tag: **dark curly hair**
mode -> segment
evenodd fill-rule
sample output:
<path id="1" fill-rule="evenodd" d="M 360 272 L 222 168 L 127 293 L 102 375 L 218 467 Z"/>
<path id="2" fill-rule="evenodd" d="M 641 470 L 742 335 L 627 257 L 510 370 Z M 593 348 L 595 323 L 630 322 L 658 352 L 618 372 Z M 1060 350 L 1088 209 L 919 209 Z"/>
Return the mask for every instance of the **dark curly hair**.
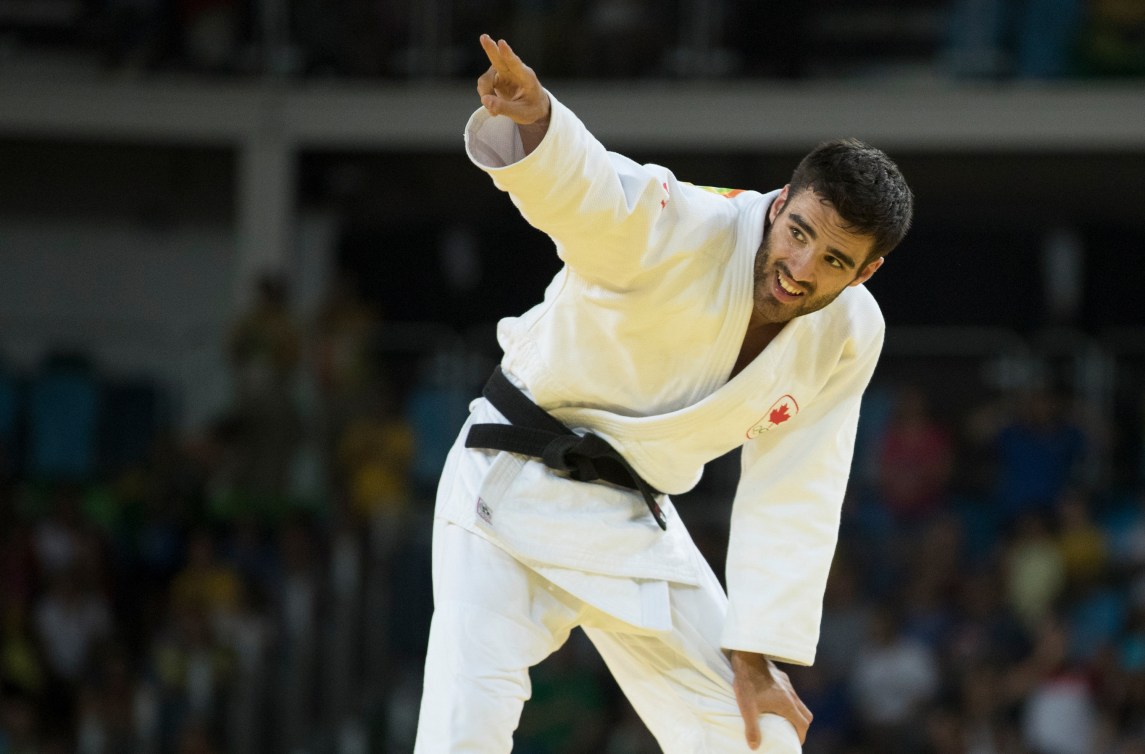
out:
<path id="1" fill-rule="evenodd" d="M 874 248 L 867 262 L 891 252 L 905 236 L 911 224 L 913 212 L 913 194 L 895 163 L 882 151 L 856 139 L 843 139 L 822 143 L 800 161 L 790 181 L 789 197 L 807 189 L 812 190 L 837 211 L 850 232 L 871 236 L 874 240 Z"/>

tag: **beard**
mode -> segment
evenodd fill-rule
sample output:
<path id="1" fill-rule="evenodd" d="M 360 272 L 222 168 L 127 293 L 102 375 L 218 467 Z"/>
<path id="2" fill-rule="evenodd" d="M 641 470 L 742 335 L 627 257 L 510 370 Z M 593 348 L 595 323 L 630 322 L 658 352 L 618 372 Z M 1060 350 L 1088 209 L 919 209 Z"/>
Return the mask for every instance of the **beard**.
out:
<path id="1" fill-rule="evenodd" d="M 777 300 L 771 290 L 777 283 L 777 274 L 780 269 L 791 279 L 795 279 L 783 262 L 779 261 L 773 264 L 771 260 L 771 232 L 777 223 L 769 223 L 765 229 L 763 240 L 754 260 L 753 304 L 754 302 L 752 321 L 756 324 L 778 324 L 822 309 L 835 300 L 845 288 L 836 291 L 818 292 L 814 284 L 799 282 L 804 293 L 799 301 L 787 303 Z"/>

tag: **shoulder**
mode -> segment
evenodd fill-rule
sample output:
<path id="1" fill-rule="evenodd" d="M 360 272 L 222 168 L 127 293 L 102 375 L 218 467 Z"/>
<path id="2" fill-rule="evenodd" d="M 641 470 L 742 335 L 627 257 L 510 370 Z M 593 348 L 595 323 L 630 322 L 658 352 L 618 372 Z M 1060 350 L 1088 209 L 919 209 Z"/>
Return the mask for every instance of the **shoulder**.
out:
<path id="1" fill-rule="evenodd" d="M 885 321 L 876 299 L 863 284 L 845 289 L 831 307 L 834 321 L 832 325 L 859 343 L 874 342 L 881 343 L 885 329 Z"/>
<path id="2" fill-rule="evenodd" d="M 758 204 L 762 197 L 760 193 L 750 189 L 728 188 L 700 185 L 680 180 L 677 184 L 679 191 L 689 202 L 698 207 L 703 207 L 712 212 L 729 216 L 733 216 L 746 211 Z"/>

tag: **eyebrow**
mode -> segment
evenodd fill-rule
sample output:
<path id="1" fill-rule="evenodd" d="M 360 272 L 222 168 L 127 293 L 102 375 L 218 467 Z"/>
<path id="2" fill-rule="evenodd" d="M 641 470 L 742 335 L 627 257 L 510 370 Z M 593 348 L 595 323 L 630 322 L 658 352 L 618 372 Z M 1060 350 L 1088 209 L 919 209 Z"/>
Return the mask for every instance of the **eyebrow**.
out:
<path id="1" fill-rule="evenodd" d="M 814 240 L 818 238 L 816 231 L 797 213 L 790 213 L 789 216 L 802 230 Z M 856 268 L 856 264 L 850 256 L 831 246 L 828 246 L 827 251 L 841 260 L 847 266 L 852 269 Z"/>

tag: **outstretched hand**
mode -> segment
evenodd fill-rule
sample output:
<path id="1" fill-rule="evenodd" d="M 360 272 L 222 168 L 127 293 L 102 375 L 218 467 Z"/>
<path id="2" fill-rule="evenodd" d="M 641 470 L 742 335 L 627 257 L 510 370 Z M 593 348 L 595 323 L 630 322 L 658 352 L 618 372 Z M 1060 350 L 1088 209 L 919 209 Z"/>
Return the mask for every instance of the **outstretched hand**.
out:
<path id="1" fill-rule="evenodd" d="M 760 746 L 762 738 L 759 719 L 762 714 L 771 713 L 784 717 L 794 726 L 802 745 L 813 715 L 796 694 L 787 675 L 762 655 L 732 649 L 730 658 L 734 674 L 733 687 L 745 726 L 745 738 L 752 751 Z"/>
<path id="2" fill-rule="evenodd" d="M 491 114 L 507 116 L 520 126 L 547 124 L 550 112 L 549 97 L 542 87 L 535 72 L 521 60 L 505 40 L 494 41 L 487 33 L 480 36 L 481 45 L 492 66 L 477 80 L 477 88 L 482 104 Z"/>

